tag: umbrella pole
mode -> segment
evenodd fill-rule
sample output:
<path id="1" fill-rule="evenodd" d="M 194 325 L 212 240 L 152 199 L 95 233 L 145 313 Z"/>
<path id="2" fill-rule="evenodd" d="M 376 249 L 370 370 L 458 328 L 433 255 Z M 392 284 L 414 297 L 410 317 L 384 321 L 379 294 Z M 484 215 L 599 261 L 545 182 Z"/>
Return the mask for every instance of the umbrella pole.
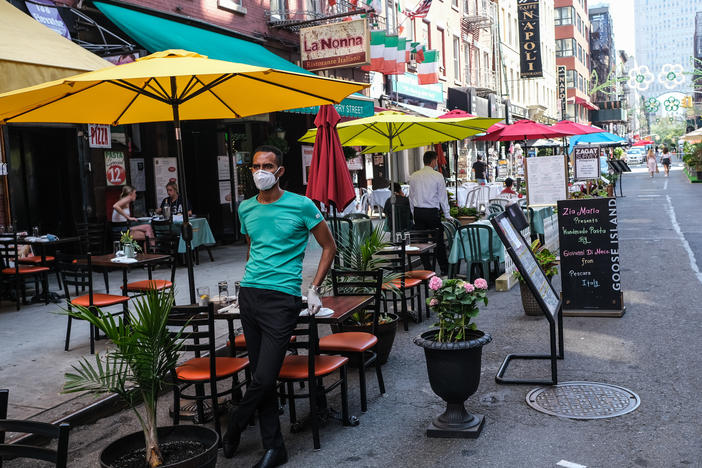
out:
<path id="1" fill-rule="evenodd" d="M 396 242 L 396 197 L 395 193 L 393 189 L 393 185 L 392 162 L 391 163 L 392 155 L 392 136 L 390 136 L 389 143 L 388 162 L 389 174 L 390 178 L 391 202 L 391 236 L 391 242 Z"/>
<path id="2" fill-rule="evenodd" d="M 196 304 L 195 285 L 192 256 L 192 227 L 189 222 L 189 210 L 185 176 L 185 171 L 181 133 L 181 125 L 179 115 L 178 103 L 175 102 L 176 90 L 176 84 L 175 77 L 171 77 L 171 86 L 174 98 L 174 102 L 172 104 L 175 136 L 177 151 L 177 159 L 180 187 L 181 199 L 183 210 L 183 223 L 181 229 L 181 234 L 186 246 L 185 254 L 188 277 L 189 292 L 191 304 Z"/>

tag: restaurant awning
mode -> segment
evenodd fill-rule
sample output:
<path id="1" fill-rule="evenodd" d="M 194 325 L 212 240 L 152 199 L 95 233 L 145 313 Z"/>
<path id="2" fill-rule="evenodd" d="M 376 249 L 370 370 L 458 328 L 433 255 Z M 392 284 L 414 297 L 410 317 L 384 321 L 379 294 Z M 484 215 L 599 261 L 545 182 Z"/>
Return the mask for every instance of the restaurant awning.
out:
<path id="1" fill-rule="evenodd" d="M 0 77 L 0 93 L 55 80 L 80 73 L 110 66 L 110 63 L 58 34 L 7 2 L 0 0 Z"/>
<path id="2" fill-rule="evenodd" d="M 599 110 L 598 106 L 592 103 L 587 100 L 577 96 L 575 96 L 575 103 L 584 106 L 586 109 L 591 110 Z"/>
<path id="3" fill-rule="evenodd" d="M 145 8 L 114 1 L 107 2 L 95 1 L 94 5 L 112 22 L 135 41 L 151 53 L 169 49 L 182 49 L 194 51 L 210 58 L 307 74 L 312 73 L 268 50 L 261 45 L 229 35 L 182 22 L 183 18 L 163 12 L 151 11 L 155 14 L 149 14 Z M 335 106 L 341 116 L 358 118 L 373 116 L 373 101 L 365 96 L 354 94 Z M 316 114 L 319 107 L 310 107 L 287 111 L 297 113 Z"/>

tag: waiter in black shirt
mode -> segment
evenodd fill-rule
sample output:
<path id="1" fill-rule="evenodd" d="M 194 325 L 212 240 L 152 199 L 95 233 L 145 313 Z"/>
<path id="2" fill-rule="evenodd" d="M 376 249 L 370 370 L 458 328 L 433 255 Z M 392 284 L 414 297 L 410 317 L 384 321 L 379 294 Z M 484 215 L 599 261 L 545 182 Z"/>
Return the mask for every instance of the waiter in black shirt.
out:
<path id="1" fill-rule="evenodd" d="M 486 166 L 484 162 L 482 162 L 482 155 L 477 155 L 477 161 L 473 164 L 472 169 L 475 175 L 475 179 L 479 184 L 483 185 L 487 184 L 486 173 Z"/>

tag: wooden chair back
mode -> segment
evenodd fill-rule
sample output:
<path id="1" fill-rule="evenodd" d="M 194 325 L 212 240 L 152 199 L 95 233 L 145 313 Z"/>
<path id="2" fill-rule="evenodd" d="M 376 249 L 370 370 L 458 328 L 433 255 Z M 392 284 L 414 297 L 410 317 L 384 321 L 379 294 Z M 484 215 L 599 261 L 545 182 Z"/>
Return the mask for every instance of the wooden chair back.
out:
<path id="1" fill-rule="evenodd" d="M 86 254 L 72 255 L 71 256 L 59 255 L 57 259 L 57 267 L 60 274 L 63 285 L 65 297 L 70 308 L 71 298 L 78 296 L 87 289 L 89 296 L 89 303 L 92 307 L 93 301 L 92 262 L 90 253 Z M 70 292 L 73 287 L 74 295 Z"/>
<path id="2" fill-rule="evenodd" d="M 106 244 L 106 232 L 104 223 L 79 223 L 76 225 L 77 229 L 77 233 L 80 239 L 81 252 L 83 253 L 92 252 L 97 254 L 106 253 L 107 249 Z"/>
<path id="3" fill-rule="evenodd" d="M 52 463 L 58 468 L 65 468 L 67 464 L 68 444 L 70 425 L 65 423 L 57 426 L 49 423 L 31 421 L 7 419 L 7 414 L 9 395 L 9 390 L 0 388 L 0 468 L 2 468 L 2 459 L 19 458 L 41 460 Z M 56 450 L 43 447 L 32 446 L 19 443 L 11 444 L 5 444 L 5 432 L 33 434 L 58 440 Z"/>
<path id="4" fill-rule="evenodd" d="M 167 325 L 171 330 L 170 332 L 172 336 L 177 336 L 184 342 L 181 351 L 194 353 L 195 357 L 200 358 L 203 354 L 208 353 L 210 357 L 210 375 L 216 375 L 215 368 L 215 341 L 214 318 L 214 307 L 212 303 L 205 306 L 195 305 L 191 305 L 173 306 L 169 314 L 167 321 Z"/>
<path id="5" fill-rule="evenodd" d="M 7 233 L 2 237 L 9 238 L 1 242 L 0 243 L 0 260 L 3 269 L 10 268 L 15 270 L 15 274 L 19 274 L 19 250 L 17 233 Z"/>
<path id="6" fill-rule="evenodd" d="M 333 292 L 335 296 L 373 295 L 374 301 L 363 310 L 372 310 L 373 317 L 372 324 L 371 333 L 374 334 L 377 327 L 380 313 L 380 306 L 382 293 L 383 275 L 383 270 L 365 271 L 355 271 L 332 269 L 331 273 Z"/>

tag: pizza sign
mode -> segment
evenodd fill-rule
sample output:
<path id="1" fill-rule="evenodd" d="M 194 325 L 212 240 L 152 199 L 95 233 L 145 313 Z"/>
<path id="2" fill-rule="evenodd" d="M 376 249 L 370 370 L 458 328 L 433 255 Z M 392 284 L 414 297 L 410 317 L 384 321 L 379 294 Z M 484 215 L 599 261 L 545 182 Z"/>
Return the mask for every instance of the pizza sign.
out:
<path id="1" fill-rule="evenodd" d="M 91 124 L 88 126 L 89 138 L 89 148 L 111 148 L 111 131 L 109 125 L 101 125 Z"/>
<path id="2" fill-rule="evenodd" d="M 123 186 L 126 182 L 126 171 L 124 153 L 120 151 L 105 151 L 105 159 L 106 181 L 108 186 Z"/>

